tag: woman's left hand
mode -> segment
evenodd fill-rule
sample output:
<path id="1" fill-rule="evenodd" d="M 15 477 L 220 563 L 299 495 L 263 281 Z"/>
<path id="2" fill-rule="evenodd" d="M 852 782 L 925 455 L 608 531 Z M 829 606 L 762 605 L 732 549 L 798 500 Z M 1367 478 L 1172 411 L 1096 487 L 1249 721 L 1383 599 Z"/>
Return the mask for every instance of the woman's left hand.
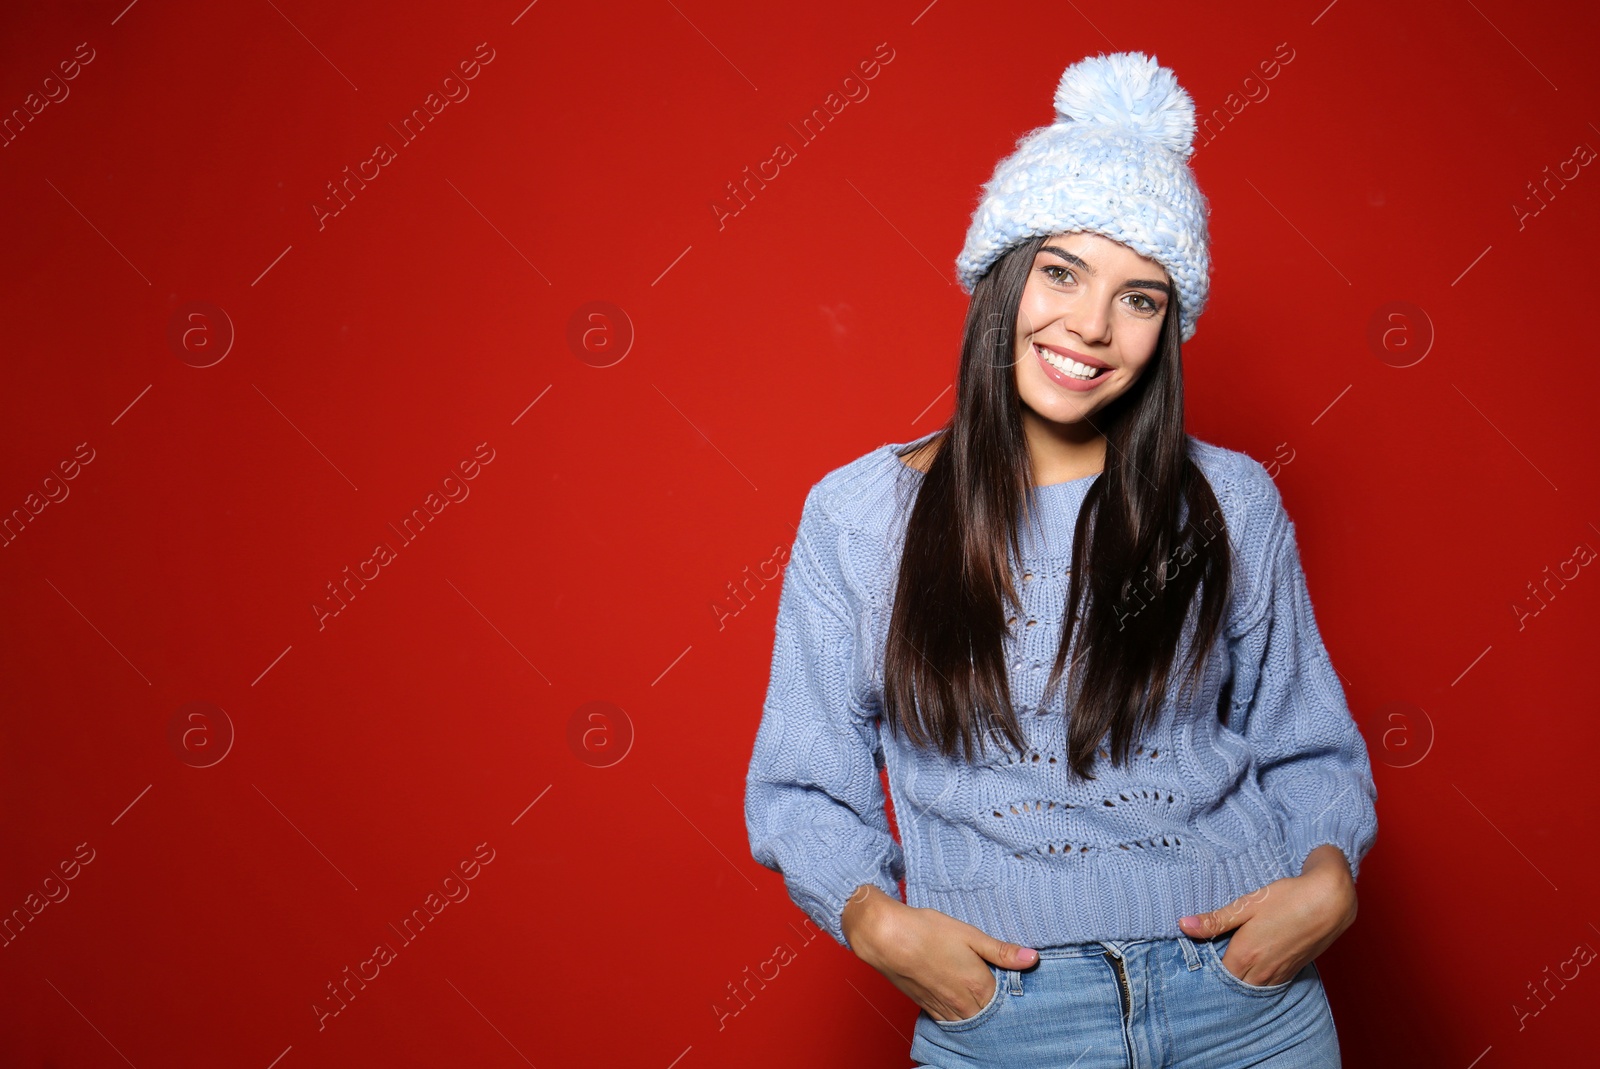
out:
<path id="1" fill-rule="evenodd" d="M 1226 949 L 1225 962 L 1232 962 L 1231 973 L 1252 986 L 1266 986 L 1289 981 L 1339 937 L 1355 920 L 1357 909 L 1356 888 L 1345 856 L 1339 848 L 1325 843 L 1309 853 L 1300 876 L 1279 879 L 1214 911 L 1180 919 L 1180 930 L 1196 938 L 1209 938 L 1238 928 Z"/>

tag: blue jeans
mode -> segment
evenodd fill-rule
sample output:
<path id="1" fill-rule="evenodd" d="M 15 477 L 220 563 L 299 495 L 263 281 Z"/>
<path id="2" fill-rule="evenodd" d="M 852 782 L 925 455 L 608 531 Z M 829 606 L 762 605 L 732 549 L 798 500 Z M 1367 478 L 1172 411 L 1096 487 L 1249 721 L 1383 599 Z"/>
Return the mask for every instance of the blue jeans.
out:
<path id="1" fill-rule="evenodd" d="M 1070 1067 L 1074 1069 L 1241 1069 L 1339 1069 L 1341 1061 L 1332 1012 L 1313 960 L 1287 982 L 1265 986 L 1250 985 L 1227 971 L 1222 960 L 1233 931 L 1205 941 L 1187 938 L 1103 941 L 1039 948 L 1039 962 L 1023 971 L 990 966 L 997 985 L 988 1003 L 973 1017 L 944 1023 L 920 1012 L 910 1055 L 920 1065 L 949 1069 Z"/>

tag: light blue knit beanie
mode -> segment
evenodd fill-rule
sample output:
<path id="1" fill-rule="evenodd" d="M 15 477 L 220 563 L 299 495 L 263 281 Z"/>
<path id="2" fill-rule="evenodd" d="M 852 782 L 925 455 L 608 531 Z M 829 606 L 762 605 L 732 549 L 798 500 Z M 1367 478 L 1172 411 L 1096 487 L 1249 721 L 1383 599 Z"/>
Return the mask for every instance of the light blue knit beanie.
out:
<path id="1" fill-rule="evenodd" d="M 1124 52 L 1085 58 L 1065 69 L 1054 96 L 1056 120 L 1025 135 L 986 184 L 956 264 L 959 282 L 967 294 L 1007 250 L 1032 236 L 1073 231 L 1092 231 L 1124 244 L 1166 267 L 1180 296 L 1181 341 L 1189 341 L 1207 301 L 1210 268 L 1208 206 L 1188 164 L 1196 128 L 1194 103 L 1172 72 L 1141 52 Z"/>

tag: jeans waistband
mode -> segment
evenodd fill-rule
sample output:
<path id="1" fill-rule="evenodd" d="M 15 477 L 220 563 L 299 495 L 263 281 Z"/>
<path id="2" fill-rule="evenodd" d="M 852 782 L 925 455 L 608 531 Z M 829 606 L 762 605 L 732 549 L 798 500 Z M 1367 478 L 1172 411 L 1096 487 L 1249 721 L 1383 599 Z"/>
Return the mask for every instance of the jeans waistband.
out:
<path id="1" fill-rule="evenodd" d="M 1138 947 L 1150 947 L 1156 950 L 1176 944 L 1190 970 L 1198 969 L 1202 966 L 1199 949 L 1196 940 L 1184 935 L 1171 938 L 1150 938 L 1095 941 L 1065 944 L 1035 948 L 1041 959 L 1051 959 L 1094 956 L 1102 956 L 1108 953 L 1120 959 L 1124 959 Z"/>

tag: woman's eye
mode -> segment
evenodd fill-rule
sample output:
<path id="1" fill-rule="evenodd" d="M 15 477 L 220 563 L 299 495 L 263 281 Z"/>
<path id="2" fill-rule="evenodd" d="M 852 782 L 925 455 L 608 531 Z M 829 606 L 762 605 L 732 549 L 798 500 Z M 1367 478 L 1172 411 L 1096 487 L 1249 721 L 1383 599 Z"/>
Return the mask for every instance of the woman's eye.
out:
<path id="1" fill-rule="evenodd" d="M 1138 305 L 1141 311 L 1153 313 L 1160 310 L 1154 301 L 1146 295 L 1139 293 L 1129 295 L 1139 301 L 1145 302 L 1141 305 Z"/>
<path id="2" fill-rule="evenodd" d="M 1070 278 L 1071 274 L 1070 270 L 1063 266 L 1058 264 L 1047 264 L 1042 269 L 1052 281 L 1060 281 L 1061 277 L 1050 272 L 1061 272 L 1061 274 Z"/>

